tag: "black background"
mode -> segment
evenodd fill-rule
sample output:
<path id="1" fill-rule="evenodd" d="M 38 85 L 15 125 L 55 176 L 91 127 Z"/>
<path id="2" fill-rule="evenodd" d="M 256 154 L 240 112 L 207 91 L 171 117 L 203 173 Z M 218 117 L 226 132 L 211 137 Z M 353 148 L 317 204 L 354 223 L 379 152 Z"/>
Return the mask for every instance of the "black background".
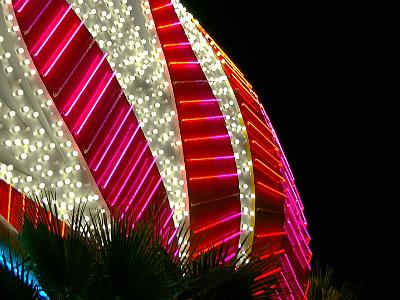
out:
<path id="1" fill-rule="evenodd" d="M 374 125 L 373 117 L 367 112 L 371 96 L 363 81 L 365 68 L 362 50 L 364 35 L 367 30 L 367 23 L 355 17 L 360 12 L 345 5 L 339 6 L 324 4 L 296 4 L 283 3 L 279 6 L 269 1 L 181 1 L 243 72 L 262 101 L 279 137 L 294 174 L 305 208 L 305 213 L 309 224 L 308 229 L 312 238 L 311 246 L 315 259 L 323 266 L 332 266 L 340 282 L 346 279 L 352 282 L 364 282 L 360 299 L 371 298 L 379 259 L 373 251 L 378 242 L 372 231 L 374 221 L 369 207 L 373 197 L 374 174 L 369 166 L 376 162 L 370 154 L 370 149 L 375 147 L 373 139 L 368 142 L 368 136 L 373 135 Z"/>

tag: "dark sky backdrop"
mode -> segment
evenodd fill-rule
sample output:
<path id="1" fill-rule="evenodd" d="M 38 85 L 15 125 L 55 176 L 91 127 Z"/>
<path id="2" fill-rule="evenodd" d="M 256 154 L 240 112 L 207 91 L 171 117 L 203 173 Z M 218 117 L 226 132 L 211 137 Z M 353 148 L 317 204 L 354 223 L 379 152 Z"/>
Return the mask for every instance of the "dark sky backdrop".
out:
<path id="1" fill-rule="evenodd" d="M 311 246 L 315 257 L 323 265 L 333 266 L 339 278 L 347 278 L 354 281 L 365 281 L 364 290 L 370 292 L 375 275 L 371 269 L 370 245 L 375 243 L 367 238 L 371 233 L 366 221 L 369 192 L 368 170 L 362 167 L 360 144 L 361 134 L 362 112 L 357 108 L 361 95 L 358 90 L 357 42 L 359 29 L 351 24 L 352 15 L 344 7 L 298 4 L 294 6 L 286 2 L 278 7 L 271 1 L 250 1 L 184 0 L 182 2 L 243 72 L 261 99 L 280 139 L 294 174 L 303 201 L 312 239 Z"/>

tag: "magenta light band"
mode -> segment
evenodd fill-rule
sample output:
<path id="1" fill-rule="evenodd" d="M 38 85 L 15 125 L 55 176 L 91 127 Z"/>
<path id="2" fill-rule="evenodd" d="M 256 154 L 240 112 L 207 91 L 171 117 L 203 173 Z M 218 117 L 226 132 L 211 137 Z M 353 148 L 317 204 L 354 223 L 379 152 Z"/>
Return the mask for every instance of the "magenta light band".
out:
<path id="1" fill-rule="evenodd" d="M 22 4 L 17 10 L 18 13 L 22 12 L 22 11 L 28 3 L 30 0 L 26 0 L 24 1 L 19 1 L 24 3 L 22 3 Z M 18 6 L 21 4 L 19 3 L 16 5 Z"/>
<path id="2" fill-rule="evenodd" d="M 231 254 L 224 258 L 226 259 L 223 261 L 227 262 L 234 258 L 237 254 L 235 252 Z"/>
<path id="3" fill-rule="evenodd" d="M 59 59 L 71 42 L 76 35 L 82 27 L 83 27 L 84 23 L 82 20 L 79 25 L 75 30 L 63 47 L 54 60 L 52 59 L 51 59 L 47 61 L 52 63 L 51 64 L 48 68 L 46 64 L 46 67 L 43 69 L 47 69 L 43 74 L 44 77 L 46 77 L 53 68 L 56 63 L 57 63 Z"/>
<path id="4" fill-rule="evenodd" d="M 93 111 L 97 106 L 100 100 L 103 96 L 105 92 L 109 86 L 111 82 L 114 78 L 116 74 L 116 72 L 113 72 L 106 84 L 102 90 L 100 94 L 97 98 L 94 104 L 92 105 L 91 106 L 89 111 L 86 115 L 83 121 L 76 132 L 79 135 L 83 127 L 86 123 L 87 121 L 90 117 L 93 112 Z M 79 125 L 79 120 L 78 123 Z"/>
<path id="5" fill-rule="evenodd" d="M 177 227 L 174 231 L 170 238 L 169 239 L 167 243 L 167 245 L 170 245 L 172 241 L 175 237 L 178 231 L 179 227 Z M 178 249 L 177 248 L 176 253 L 175 257 L 178 253 Z"/>
<path id="6" fill-rule="evenodd" d="M 68 76 L 63 82 L 60 88 L 55 92 L 53 94 L 54 97 L 58 97 L 58 96 L 65 86 L 69 81 L 75 73 L 77 69 L 85 58 L 86 58 L 87 55 L 92 48 L 92 47 L 95 43 L 95 40 L 92 40 L 89 46 L 86 50 L 85 53 L 81 56 L 79 60 L 75 65 L 71 72 Z"/>
<path id="7" fill-rule="evenodd" d="M 286 253 L 285 255 L 284 253 L 282 261 L 285 261 L 286 263 L 287 264 L 282 264 L 282 267 L 288 266 L 291 274 L 290 274 L 291 279 L 296 283 L 296 289 L 295 293 L 301 297 L 298 299 L 304 299 L 304 294 L 303 290 L 300 285 L 296 277 L 295 273 L 291 264 Z"/>
<path id="8" fill-rule="evenodd" d="M 299 248 L 298 249 L 300 250 L 301 254 L 301 255 L 297 252 L 299 251 L 294 251 L 294 253 L 302 267 L 302 268 L 307 269 L 311 268 L 310 267 L 308 264 L 308 261 L 306 256 L 302 248 L 290 223 L 289 222 L 289 227 L 284 226 L 288 234 L 287 235 L 289 241 L 292 245 L 293 249 Z M 294 237 L 297 243 L 295 243 L 292 238 L 293 237 Z M 286 229 L 290 228 L 291 233 Z"/>
<path id="9" fill-rule="evenodd" d="M 149 142 L 146 142 L 141 152 L 137 158 L 133 158 L 136 160 L 134 166 L 130 168 L 129 174 L 126 177 L 122 185 L 122 186 L 115 197 L 114 196 L 114 201 L 113 203 L 118 199 L 122 191 L 125 187 L 129 179 L 136 168 L 147 148 L 149 144 Z M 112 194 L 113 193 L 116 186 L 115 186 L 110 194 Z"/>
<path id="10" fill-rule="evenodd" d="M 27 34 L 28 34 L 36 23 L 39 18 L 40 20 L 40 18 L 44 12 L 49 6 L 52 1 L 53 0 L 49 0 L 46 5 L 42 8 L 39 14 L 37 14 L 37 15 L 31 24 L 28 28 L 28 29 L 24 31 L 25 36 Z M 57 18 L 58 17 L 54 18 L 57 19 Z"/>
<path id="11" fill-rule="evenodd" d="M 73 8 L 70 4 L 63 14 L 59 20 L 58 16 L 61 12 L 61 10 L 58 14 L 47 28 L 47 30 L 51 29 L 50 33 L 46 32 L 43 35 L 37 42 L 32 49 L 33 55 L 34 57 L 38 56 L 43 48 L 49 40 L 65 18 L 70 10 Z M 53 23 L 58 20 L 58 21 L 53 27 Z M 45 38 L 43 42 L 42 41 L 43 38 Z M 38 50 L 36 48 L 39 46 Z M 43 9 L 42 12 L 44 11 Z"/>
<path id="12" fill-rule="evenodd" d="M 296 300 L 293 295 L 293 292 L 285 276 L 283 271 L 282 271 L 278 274 L 280 274 L 283 280 L 285 288 L 286 287 L 289 291 L 289 295 L 288 293 L 284 293 L 285 296 L 290 297 L 289 299 L 292 300 Z"/>
<path id="13" fill-rule="evenodd" d="M 170 213 L 167 218 L 162 227 L 162 230 L 164 230 L 169 223 L 171 219 L 172 218 L 174 213 L 174 209 L 171 209 Z"/>
<path id="14" fill-rule="evenodd" d="M 116 164 L 115 164 L 113 169 L 111 173 L 105 183 L 103 187 L 106 188 L 110 180 L 114 174 L 126 152 L 129 148 L 137 133 L 140 127 L 140 124 L 138 124 L 128 143 L 125 147 Z M 119 151 L 115 152 L 118 153 Z"/>
<path id="15" fill-rule="evenodd" d="M 128 117 L 131 112 L 131 107 L 130 106 L 123 120 L 120 124 L 118 128 L 116 133 L 113 135 L 112 139 L 108 144 L 106 149 L 103 153 L 95 168 L 94 167 L 94 171 L 97 171 L 102 162 L 104 158 L 108 152 L 110 148 L 113 144 L 115 139 L 119 133 L 121 129 Z M 111 130 L 107 135 L 105 141 L 107 141 L 110 134 L 111 134 Z M 118 122 L 114 123 L 117 124 L 117 123 Z"/>
<path id="16" fill-rule="evenodd" d="M 85 154 L 89 152 L 92 146 L 96 140 L 100 132 L 102 132 L 103 128 L 107 123 L 109 118 L 113 112 L 114 110 L 114 109 L 119 101 L 119 100 L 123 93 L 123 90 L 121 90 L 119 94 L 116 98 L 116 99 L 113 103 L 111 108 L 109 109 L 105 118 L 101 124 L 100 127 L 98 127 L 94 136 L 91 140 L 90 144 L 88 146 L 84 151 Z"/>
<path id="17" fill-rule="evenodd" d="M 127 197 L 133 192 L 133 190 L 143 174 L 141 173 L 145 172 L 146 165 L 150 159 L 145 158 L 145 159 L 138 172 L 134 178 L 134 181 L 131 185 L 130 183 L 130 187 L 127 193 L 126 194 L 127 196 L 121 200 L 121 202 L 119 206 L 121 209 L 126 206 L 125 204 L 128 199 Z M 111 206 L 114 206 L 119 198 L 115 197 L 112 203 L 111 202 Z M 122 192 L 123 189 L 120 189 L 118 195 Z"/>
<path id="18" fill-rule="evenodd" d="M 153 196 L 155 192 L 158 188 L 160 184 L 162 181 L 161 177 L 160 177 L 153 189 L 151 193 L 147 198 L 147 200 L 141 209 L 136 219 L 136 223 L 141 216 L 148 205 Z"/>
<path id="19" fill-rule="evenodd" d="M 131 195 L 131 199 L 129 202 L 126 206 L 123 214 L 122 215 L 122 216 L 127 212 L 136 196 L 143 184 L 149 174 L 156 162 L 156 158 L 154 158 L 151 163 L 142 179 L 140 183 L 136 189 L 133 195 L 132 197 Z"/>
<path id="20" fill-rule="evenodd" d="M 68 116 L 83 93 L 100 67 L 105 59 L 108 53 L 104 53 L 100 60 L 97 64 L 93 72 L 89 72 L 92 70 L 93 66 L 96 62 L 93 62 L 91 66 L 88 70 L 83 79 L 82 82 L 86 82 L 85 83 L 82 88 L 80 87 L 76 89 L 80 91 L 79 92 L 78 95 L 70 98 L 76 98 L 73 102 L 69 107 L 65 113 L 65 116 Z M 70 101 L 70 99 L 67 104 L 68 107 Z"/>

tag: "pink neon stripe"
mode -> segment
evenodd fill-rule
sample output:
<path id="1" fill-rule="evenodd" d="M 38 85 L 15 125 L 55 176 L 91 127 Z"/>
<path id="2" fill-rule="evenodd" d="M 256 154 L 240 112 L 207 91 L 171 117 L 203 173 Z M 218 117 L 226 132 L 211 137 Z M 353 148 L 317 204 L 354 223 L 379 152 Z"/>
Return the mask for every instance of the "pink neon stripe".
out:
<path id="1" fill-rule="evenodd" d="M 211 116 L 207 117 L 191 118 L 186 118 L 181 120 L 182 122 L 195 121 L 205 121 L 209 120 L 224 119 L 224 116 Z"/>
<path id="2" fill-rule="evenodd" d="M 201 63 L 198 61 L 172 61 L 174 62 L 169 62 L 170 65 L 180 66 L 183 65 L 181 66 L 190 65 L 198 65 Z"/>
<path id="3" fill-rule="evenodd" d="M 304 298 L 304 293 L 297 279 L 296 280 L 296 275 L 288 258 L 287 254 L 284 254 L 283 257 L 286 262 L 287 266 L 289 267 L 292 279 L 296 284 L 296 286 L 295 286 L 297 291 L 300 294 L 301 298 Z"/>
<path id="4" fill-rule="evenodd" d="M 35 57 L 38 56 L 41 51 L 46 44 L 60 25 L 65 18 L 68 13 L 72 8 L 72 6 L 68 6 L 68 7 L 56 24 L 57 25 L 53 26 L 54 20 L 55 22 L 58 18 L 58 15 L 55 17 L 53 22 L 48 26 L 47 30 L 50 29 L 51 29 L 50 33 L 44 32 L 42 36 L 34 46 L 32 49 L 33 49 L 33 54 Z M 39 48 L 36 50 L 39 44 L 39 42 L 41 42 L 43 37 L 45 37 L 45 39 Z"/>
<path id="5" fill-rule="evenodd" d="M 75 73 L 75 72 L 82 62 L 84 60 L 94 44 L 95 44 L 95 40 L 92 40 L 89 46 L 85 52 L 81 57 L 72 70 L 68 76 L 63 82 L 60 88 L 55 92 L 53 92 L 53 96 L 56 97 L 57 97 L 62 90 L 72 77 Z"/>
<path id="6" fill-rule="evenodd" d="M 130 207 L 134 199 L 142 186 L 148 175 L 152 169 L 156 162 L 156 161 L 155 157 L 152 162 L 148 168 L 148 169 L 145 175 L 136 189 L 133 196 L 132 195 L 131 199 L 128 204 L 125 208 L 124 213 L 126 213 Z"/>
<path id="7" fill-rule="evenodd" d="M 126 185 L 128 180 L 130 179 L 133 172 L 136 168 L 149 144 L 149 142 L 146 142 L 140 154 L 136 159 L 134 166 L 131 168 L 130 169 L 129 173 L 126 177 L 122 185 L 122 186 L 115 197 L 114 198 L 113 205 L 117 199 L 118 199 L 121 193 L 124 189 Z M 115 185 L 113 189 L 110 194 L 111 195 L 112 195 L 116 187 Z"/>
<path id="8" fill-rule="evenodd" d="M 94 62 L 88 70 L 82 82 L 86 81 L 86 82 L 82 88 L 80 87 L 75 90 L 80 90 L 80 91 L 73 102 L 69 107 L 65 113 L 65 116 L 68 116 L 77 102 L 80 97 L 87 87 L 105 59 L 107 54 L 108 53 L 104 53 L 102 57 L 98 63 L 94 71 L 91 74 L 90 71 L 94 64 Z M 70 101 L 68 101 L 67 105 L 68 107 L 68 105 Z M 88 79 L 86 78 L 89 77 Z M 90 77 L 89 75 L 90 73 Z"/>
<path id="9" fill-rule="evenodd" d="M 171 209 L 171 211 L 167 218 L 162 227 L 162 230 L 164 230 L 172 218 L 174 212 L 175 211 Z"/>
<path id="10" fill-rule="evenodd" d="M 39 14 L 37 14 L 37 15 L 31 24 L 28 28 L 28 29 L 24 31 L 24 34 L 28 34 L 33 27 L 36 23 L 39 18 L 41 17 L 44 12 L 48 7 L 52 1 L 53 0 L 49 0 L 46 5 L 42 8 Z M 57 19 L 57 18 L 58 17 L 54 18 Z"/>
<path id="11" fill-rule="evenodd" d="M 63 47 L 54 60 L 49 60 L 51 63 L 50 67 L 46 69 L 48 70 L 42 75 L 47 76 L 59 59 L 73 39 L 84 24 L 84 23 L 85 22 L 81 21 L 79 26 L 76 29 Z M 48 65 L 46 65 L 45 70 L 47 66 Z"/>
<path id="12" fill-rule="evenodd" d="M 235 252 L 229 255 L 225 258 L 225 262 L 228 262 L 229 261 L 237 255 Z"/>
<path id="13" fill-rule="evenodd" d="M 114 109 L 119 101 L 119 100 L 123 93 L 123 90 L 121 90 L 119 94 L 115 100 L 111 108 L 112 109 L 109 109 L 106 117 L 101 124 L 101 125 L 97 130 L 95 135 L 92 139 L 91 143 L 89 145 L 84 151 L 85 154 L 89 152 L 97 137 L 102 130 L 114 110 Z"/>
<path id="14" fill-rule="evenodd" d="M 172 241 L 175 237 L 179 228 L 178 226 L 174 231 L 167 243 L 168 245 L 171 244 Z M 178 253 L 178 250 L 177 251 Z"/>
<path id="15" fill-rule="evenodd" d="M 126 120 L 131 112 L 131 107 L 130 107 L 125 116 L 122 122 L 121 122 L 117 131 L 112 138 L 112 139 L 108 144 L 106 150 L 104 151 L 102 156 L 94 169 L 94 171 L 97 171 L 105 156 L 110 148 L 113 144 L 115 139 L 119 133 Z M 110 131 L 105 140 L 105 141 L 108 140 L 108 136 L 110 135 L 111 131 Z M 96 156 L 97 158 L 97 155 Z"/>
<path id="16" fill-rule="evenodd" d="M 130 195 L 138 181 L 139 181 L 142 175 L 142 173 L 145 169 L 146 165 L 150 160 L 146 158 L 145 158 L 143 163 L 136 175 L 133 183 L 129 185 L 131 186 L 126 194 L 127 196 L 123 199 L 122 200 L 119 206 L 121 208 L 126 206 L 125 203 L 128 199 L 128 195 Z M 111 206 L 114 206 L 116 203 L 119 197 L 119 194 L 122 192 L 123 188 L 119 190 L 118 197 L 114 197 L 114 199 L 112 203 L 111 202 Z M 126 177 L 129 179 L 131 179 L 131 177 Z"/>
<path id="17" fill-rule="evenodd" d="M 77 134 L 79 134 L 83 127 L 84 126 L 96 107 L 102 97 L 109 86 L 111 82 L 114 78 L 116 74 L 116 72 L 113 72 L 113 73 L 103 89 L 101 93 L 97 98 L 97 99 L 84 119 L 77 131 Z"/>
<path id="18" fill-rule="evenodd" d="M 283 279 L 285 286 L 288 288 L 289 292 L 290 300 L 295 300 L 294 295 L 293 297 L 293 292 L 285 276 L 284 277 L 284 273 L 281 271 L 280 273 Z M 286 296 L 289 294 L 285 293 Z"/>
<path id="19" fill-rule="evenodd" d="M 190 181 L 195 180 L 203 180 L 219 178 L 234 177 L 239 175 L 236 173 L 229 173 L 231 174 L 227 174 L 213 175 L 207 176 L 195 177 L 189 178 Z"/>
<path id="20" fill-rule="evenodd" d="M 22 12 L 22 11 L 30 0 L 25 0 L 24 2 L 17 10 L 18 13 Z M 18 5 L 20 4 L 19 2 Z"/>
<path id="21" fill-rule="evenodd" d="M 105 183 L 103 187 L 105 189 L 109 182 L 119 165 L 122 159 L 136 135 L 140 127 L 140 124 L 138 124 L 138 125 L 125 148 L 120 156 L 111 173 Z"/>
<path id="22" fill-rule="evenodd" d="M 162 180 L 161 177 L 160 177 L 153 189 L 151 193 L 147 198 L 147 200 L 141 209 L 137 217 L 135 222 L 138 221 L 138 220 L 141 216 L 148 205 L 153 196 L 155 192 L 158 188 Z"/>

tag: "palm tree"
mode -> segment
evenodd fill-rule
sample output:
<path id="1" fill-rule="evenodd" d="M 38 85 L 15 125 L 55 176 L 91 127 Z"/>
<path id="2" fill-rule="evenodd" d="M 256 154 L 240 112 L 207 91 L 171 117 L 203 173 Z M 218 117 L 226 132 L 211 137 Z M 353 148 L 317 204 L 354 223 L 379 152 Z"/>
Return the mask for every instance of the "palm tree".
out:
<path id="1" fill-rule="evenodd" d="M 328 267 L 323 271 L 318 265 L 313 271 L 310 280 L 310 288 L 308 294 L 308 299 L 311 300 L 356 300 L 357 298 L 353 292 L 354 288 L 347 283 L 343 283 L 339 288 L 334 279 L 334 273 L 332 268 Z"/>
<path id="2" fill-rule="evenodd" d="M 278 261 L 275 255 L 263 260 L 256 257 L 249 257 L 249 263 L 239 264 L 243 257 L 227 261 L 228 244 L 201 252 L 196 251 L 198 241 L 192 240 L 181 245 L 176 242 L 168 244 L 158 233 L 158 224 L 151 222 L 151 216 L 146 217 L 134 224 L 130 218 L 109 218 L 103 214 L 93 214 L 90 225 L 85 222 L 83 206 L 78 207 L 73 214 L 68 227 L 52 215 L 58 215 L 56 207 L 47 205 L 47 212 L 41 210 L 34 216 L 28 213 L 24 219 L 21 232 L 8 239 L 6 250 L 0 251 L 3 255 L 3 263 L 0 269 L 0 294 L 3 295 L 3 285 L 9 287 L 10 299 L 174 299 L 180 300 L 223 299 L 269 299 L 275 291 L 276 279 L 272 276 L 262 277 L 266 270 L 274 268 Z M 43 201 L 44 196 L 49 204 L 56 199 L 55 193 L 45 192 L 38 195 L 31 195 L 37 205 L 46 206 Z M 176 240 L 187 235 L 187 231 L 179 230 Z M 187 255 L 177 255 L 183 252 Z"/>

